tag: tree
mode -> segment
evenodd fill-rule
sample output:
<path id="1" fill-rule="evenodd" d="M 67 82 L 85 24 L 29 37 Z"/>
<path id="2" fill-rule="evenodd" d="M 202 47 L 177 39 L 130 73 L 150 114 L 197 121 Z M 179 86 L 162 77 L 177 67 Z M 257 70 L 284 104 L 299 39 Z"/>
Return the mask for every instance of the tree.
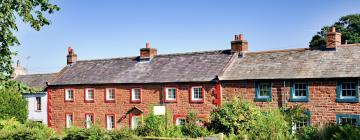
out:
<path id="1" fill-rule="evenodd" d="M 360 14 L 351 14 L 353 15 L 349 15 L 341 17 L 339 20 L 332 25 L 331 26 L 335 26 L 338 32 L 342 33 L 342 43 L 345 43 L 346 40 L 349 43 L 360 43 Z M 313 36 L 311 42 L 310 40 L 309 46 L 310 48 L 314 48 L 324 46 L 326 45 L 326 41 L 325 40 L 326 34 L 329 30 L 330 26 L 326 26 L 325 26 L 321 28 L 321 31 L 317 32 L 317 34 Z"/>
<path id="2" fill-rule="evenodd" d="M 60 9 L 57 5 L 50 4 L 48 0 L 1 0 L 0 5 L 0 80 L 5 80 L 10 79 L 13 71 L 12 62 L 11 57 L 16 54 L 10 50 L 10 47 L 16 45 L 21 45 L 17 38 L 13 33 L 13 31 L 18 31 L 16 23 L 16 17 L 19 17 L 25 23 L 30 23 L 31 27 L 38 31 L 45 25 L 49 25 L 50 21 L 44 17 L 45 13 L 51 14 Z"/>

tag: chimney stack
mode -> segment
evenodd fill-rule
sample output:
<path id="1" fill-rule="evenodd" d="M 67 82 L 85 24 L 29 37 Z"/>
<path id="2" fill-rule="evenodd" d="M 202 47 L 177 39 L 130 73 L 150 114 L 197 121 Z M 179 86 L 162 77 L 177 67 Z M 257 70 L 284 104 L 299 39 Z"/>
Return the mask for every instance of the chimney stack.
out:
<path id="1" fill-rule="evenodd" d="M 67 65 L 69 65 L 75 63 L 77 60 L 77 54 L 75 54 L 75 53 L 71 47 L 68 47 L 67 63 Z"/>
<path id="2" fill-rule="evenodd" d="M 235 40 L 231 41 L 231 53 L 238 53 L 243 54 L 247 52 L 248 50 L 248 43 L 244 38 L 242 34 L 238 34 L 240 35 L 236 35 L 235 34 L 234 39 Z"/>
<path id="3" fill-rule="evenodd" d="M 150 60 L 157 55 L 157 50 L 156 48 L 152 48 L 150 47 L 150 43 L 148 42 L 147 41 L 146 46 L 145 48 L 141 48 L 140 51 L 140 61 L 148 61 Z"/>
<path id="4" fill-rule="evenodd" d="M 341 45 L 341 33 L 336 32 L 336 28 L 333 26 L 327 34 L 326 39 L 326 48 L 336 48 L 337 46 Z"/>

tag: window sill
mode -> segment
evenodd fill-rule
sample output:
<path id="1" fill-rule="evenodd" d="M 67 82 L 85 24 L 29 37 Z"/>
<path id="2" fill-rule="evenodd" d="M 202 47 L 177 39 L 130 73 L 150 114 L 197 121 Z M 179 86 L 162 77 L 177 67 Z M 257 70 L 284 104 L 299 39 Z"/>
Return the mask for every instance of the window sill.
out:
<path id="1" fill-rule="evenodd" d="M 86 103 L 94 103 L 94 100 L 87 100 L 83 101 Z"/>
<path id="2" fill-rule="evenodd" d="M 141 100 L 131 100 L 130 103 L 141 103 Z"/>
<path id="3" fill-rule="evenodd" d="M 41 112 L 41 110 L 34 110 L 34 112 Z"/>
<path id="4" fill-rule="evenodd" d="M 255 98 L 255 101 L 266 102 L 271 102 L 272 100 L 272 98 L 268 97 L 270 98 Z"/>
<path id="5" fill-rule="evenodd" d="M 74 100 L 65 100 L 65 102 L 74 102 Z"/>
<path id="6" fill-rule="evenodd" d="M 337 97 L 336 102 L 345 103 L 358 103 L 359 101 L 359 99 L 357 98 L 342 98 L 344 99 L 340 98 L 338 98 Z"/>
<path id="7" fill-rule="evenodd" d="M 176 103 L 178 101 L 175 99 L 173 100 L 164 100 L 165 103 Z"/>
<path id="8" fill-rule="evenodd" d="M 292 102 L 308 102 L 309 101 L 308 98 L 290 98 L 289 101 Z"/>
<path id="9" fill-rule="evenodd" d="M 115 103 L 115 100 L 105 100 L 105 103 Z"/>
<path id="10" fill-rule="evenodd" d="M 202 100 L 190 100 L 190 103 L 204 103 L 204 99 L 200 99 Z"/>

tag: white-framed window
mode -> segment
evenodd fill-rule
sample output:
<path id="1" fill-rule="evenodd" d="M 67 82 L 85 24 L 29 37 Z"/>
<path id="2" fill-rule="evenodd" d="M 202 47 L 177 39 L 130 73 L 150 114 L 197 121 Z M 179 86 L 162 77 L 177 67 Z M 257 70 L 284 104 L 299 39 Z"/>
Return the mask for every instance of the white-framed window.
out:
<path id="1" fill-rule="evenodd" d="M 73 124 L 73 114 L 66 114 L 66 128 L 70 128 Z"/>
<path id="2" fill-rule="evenodd" d="M 191 101 L 202 101 L 204 97 L 203 96 L 203 87 L 201 86 L 195 86 L 191 88 Z"/>
<path id="3" fill-rule="evenodd" d="M 85 114 L 86 128 L 90 128 L 94 123 L 94 114 L 92 113 L 88 113 L 86 114 Z"/>
<path id="4" fill-rule="evenodd" d="M 111 114 L 112 115 L 106 115 L 106 121 L 107 125 L 105 126 L 107 126 L 107 130 L 111 130 L 115 128 L 115 115 Z"/>
<path id="5" fill-rule="evenodd" d="M 302 128 L 306 127 L 307 125 L 308 127 L 308 122 L 305 118 L 305 120 L 301 120 L 292 122 L 292 128 L 293 132 L 295 132 Z"/>
<path id="6" fill-rule="evenodd" d="M 186 119 L 187 118 L 181 117 L 180 118 L 176 118 L 176 122 L 174 123 L 178 126 L 183 125 L 185 125 Z"/>
<path id="7" fill-rule="evenodd" d="M 41 111 L 41 97 L 35 97 L 35 111 Z"/>
<path id="8" fill-rule="evenodd" d="M 115 99 L 115 88 L 107 88 L 106 91 L 106 100 L 110 101 L 114 101 Z"/>
<path id="9" fill-rule="evenodd" d="M 93 101 L 94 99 L 94 89 L 92 88 L 86 88 L 85 91 L 85 97 L 86 95 L 85 100 L 88 101 Z"/>
<path id="10" fill-rule="evenodd" d="M 173 87 L 166 87 L 165 96 L 166 101 L 175 101 L 176 99 L 177 89 Z"/>
<path id="11" fill-rule="evenodd" d="M 139 88 L 132 88 L 131 95 L 131 101 L 133 101 L 140 102 L 141 100 L 141 89 Z"/>
<path id="12" fill-rule="evenodd" d="M 141 120 L 141 116 L 132 116 L 131 121 L 131 129 L 136 129 L 138 126 Z"/>
<path id="13" fill-rule="evenodd" d="M 74 99 L 74 90 L 72 89 L 66 89 L 65 92 L 65 100 L 68 101 L 73 101 Z"/>

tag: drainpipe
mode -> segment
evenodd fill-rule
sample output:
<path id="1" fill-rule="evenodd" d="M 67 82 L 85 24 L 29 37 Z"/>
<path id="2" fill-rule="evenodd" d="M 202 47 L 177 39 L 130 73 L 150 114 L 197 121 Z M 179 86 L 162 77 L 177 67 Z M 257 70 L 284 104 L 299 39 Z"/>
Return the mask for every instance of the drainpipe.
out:
<path id="1" fill-rule="evenodd" d="M 284 113 L 286 110 L 286 82 L 284 79 L 283 83 L 284 95 Z"/>

